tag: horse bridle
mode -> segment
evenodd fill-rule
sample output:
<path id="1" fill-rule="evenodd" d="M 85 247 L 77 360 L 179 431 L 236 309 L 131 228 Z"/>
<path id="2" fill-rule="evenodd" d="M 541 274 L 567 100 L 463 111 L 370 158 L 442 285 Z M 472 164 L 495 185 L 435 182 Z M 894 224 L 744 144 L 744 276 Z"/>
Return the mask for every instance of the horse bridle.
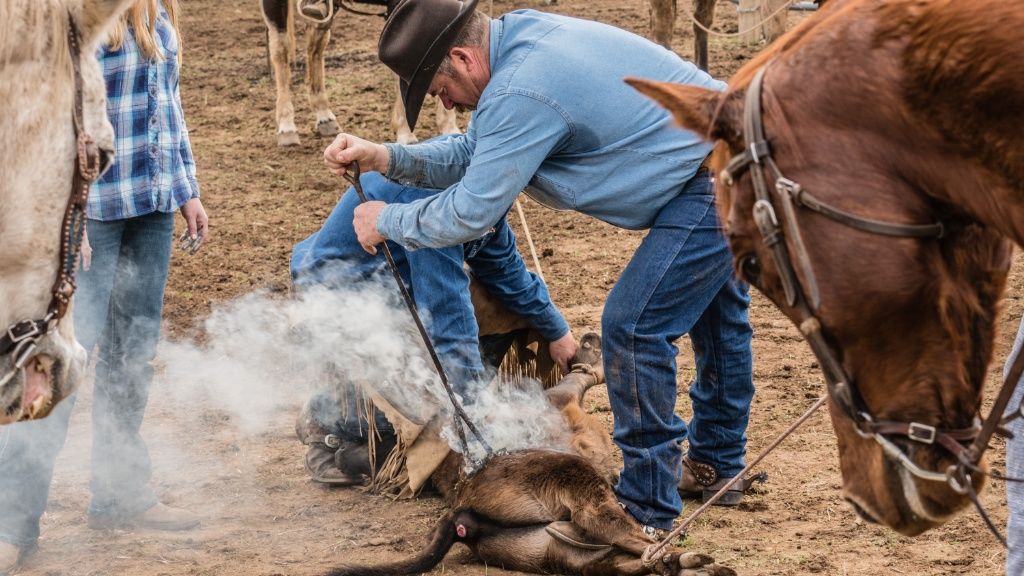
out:
<path id="1" fill-rule="evenodd" d="M 60 263 L 55 281 L 51 288 L 51 299 L 46 313 L 42 318 L 22 320 L 9 326 L 0 337 L 0 357 L 14 354 L 14 367 L 0 381 L 5 383 L 18 370 L 22 368 L 36 349 L 40 341 L 54 330 L 65 314 L 76 286 L 75 275 L 85 227 L 86 203 L 90 185 L 99 175 L 101 164 L 98 146 L 85 130 L 83 120 L 83 84 L 80 59 L 80 33 L 73 16 L 68 14 L 69 25 L 67 32 L 68 49 L 71 57 L 74 81 L 73 122 L 76 141 L 76 154 L 73 178 L 62 222 L 59 259 Z"/>
<path id="2" fill-rule="evenodd" d="M 885 236 L 941 239 L 948 229 L 942 222 L 922 225 L 895 224 L 864 218 L 836 208 L 813 196 L 798 184 L 783 175 L 772 157 L 771 145 L 765 134 L 762 117 L 762 88 L 767 65 L 758 70 L 746 92 L 743 116 L 744 152 L 732 157 L 719 177 L 723 185 L 732 186 L 740 173 L 749 169 L 756 199 L 753 208 L 753 216 L 765 246 L 769 248 L 777 268 L 787 304 L 794 309 L 799 319 L 798 326 L 822 366 L 830 396 L 850 419 L 859 436 L 876 440 L 886 453 L 918 478 L 947 483 L 956 493 L 969 495 L 990 527 L 995 528 L 979 505 L 970 476 L 971 471 L 985 473 L 977 466 L 993 435 L 997 433 L 1006 434 L 1004 427 L 1016 418 L 1024 418 L 1024 403 L 1012 414 L 1004 418 L 1004 413 L 1024 369 L 1024 354 L 1017 353 L 990 414 L 983 422 L 968 428 L 946 429 L 917 422 L 875 421 L 839 359 L 839 355 L 824 337 L 821 323 L 815 314 L 820 305 L 820 294 L 814 272 L 802 238 L 797 216 L 797 208 L 806 208 L 841 224 L 860 230 Z M 888 438 L 893 435 L 906 437 L 915 442 L 927 445 L 938 444 L 954 455 L 958 461 L 943 472 L 926 471 L 912 461 L 906 452 Z M 774 182 L 775 193 L 782 208 L 783 222 L 778 220 L 768 184 L 769 173 Z M 804 282 L 802 286 L 785 240 L 784 235 L 789 235 Z M 993 477 L 1017 481 L 1001 475 L 992 474 Z M 741 258 L 740 269 L 745 268 Z"/>

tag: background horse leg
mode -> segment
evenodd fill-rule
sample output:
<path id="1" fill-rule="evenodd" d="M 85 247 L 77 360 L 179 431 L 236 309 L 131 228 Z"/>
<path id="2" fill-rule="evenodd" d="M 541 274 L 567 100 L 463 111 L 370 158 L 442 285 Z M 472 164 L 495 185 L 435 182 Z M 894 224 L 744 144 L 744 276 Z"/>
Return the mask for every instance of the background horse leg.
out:
<path id="1" fill-rule="evenodd" d="M 396 142 L 400 144 L 410 144 L 418 141 L 409 126 L 406 117 L 406 113 L 400 90 L 400 83 L 396 77 L 396 84 L 395 101 L 392 112 L 392 127 L 396 135 Z"/>
<path id="2" fill-rule="evenodd" d="M 295 44 L 294 19 L 291 13 L 289 0 L 262 0 L 261 5 L 267 30 L 268 54 L 276 88 L 275 117 L 278 129 L 278 145 L 283 146 L 299 145 L 299 139 L 294 122 L 294 111 L 290 86 L 291 82 L 291 65 L 294 60 Z"/>
<path id="3" fill-rule="evenodd" d="M 454 109 L 448 110 L 444 107 L 443 102 L 440 98 L 434 98 L 436 102 L 436 120 L 439 134 L 455 134 L 462 133 L 457 123 L 457 114 Z"/>
<path id="4" fill-rule="evenodd" d="M 707 71 L 709 65 L 708 42 L 708 34 L 700 26 L 709 29 L 714 21 L 714 14 L 715 0 L 695 0 L 694 7 L 694 18 L 696 21 L 693 26 L 694 32 L 694 46 L 695 62 L 700 69 Z"/>
<path id="5" fill-rule="evenodd" d="M 335 116 L 330 109 L 325 93 L 325 52 L 331 36 L 331 20 L 325 23 L 316 25 L 309 35 L 307 43 L 307 72 L 306 77 L 309 90 L 309 98 L 310 106 L 314 111 L 316 120 L 315 129 L 320 136 L 331 137 L 339 133 L 340 129 Z"/>
<path id="6" fill-rule="evenodd" d="M 650 26 L 652 39 L 666 48 L 671 49 L 671 45 L 676 17 L 676 0 L 650 0 Z M 712 0 L 702 0 L 705 1 L 714 1 Z"/>

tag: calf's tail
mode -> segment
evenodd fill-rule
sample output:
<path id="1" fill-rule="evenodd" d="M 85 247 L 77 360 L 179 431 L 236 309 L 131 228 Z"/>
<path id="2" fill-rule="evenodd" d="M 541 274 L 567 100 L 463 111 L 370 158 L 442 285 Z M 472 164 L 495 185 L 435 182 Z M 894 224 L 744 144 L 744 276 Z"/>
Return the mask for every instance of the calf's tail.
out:
<path id="1" fill-rule="evenodd" d="M 415 555 L 392 563 L 369 566 L 342 566 L 329 572 L 324 576 L 397 576 L 418 574 L 432 569 L 442 560 L 455 542 L 475 540 L 478 535 L 478 520 L 471 510 L 452 511 L 445 515 L 434 528 L 430 541 L 426 548 Z"/>

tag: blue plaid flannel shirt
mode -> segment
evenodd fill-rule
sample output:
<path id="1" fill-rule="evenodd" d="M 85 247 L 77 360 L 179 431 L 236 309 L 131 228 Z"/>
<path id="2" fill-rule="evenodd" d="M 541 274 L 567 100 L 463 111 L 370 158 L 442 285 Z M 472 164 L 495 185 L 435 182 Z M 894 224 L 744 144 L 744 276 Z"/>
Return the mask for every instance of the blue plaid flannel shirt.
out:
<path id="1" fill-rule="evenodd" d="M 102 47 L 98 54 L 106 81 L 108 114 L 115 130 L 115 159 L 113 165 L 93 186 L 88 197 L 87 218 L 108 221 L 145 215 L 154 212 L 174 212 L 190 199 L 200 196 L 193 157 L 180 99 L 178 45 L 172 24 L 161 6 L 156 25 L 156 36 L 164 59 L 146 59 L 136 43 L 130 26 L 122 47 L 117 52 Z"/>

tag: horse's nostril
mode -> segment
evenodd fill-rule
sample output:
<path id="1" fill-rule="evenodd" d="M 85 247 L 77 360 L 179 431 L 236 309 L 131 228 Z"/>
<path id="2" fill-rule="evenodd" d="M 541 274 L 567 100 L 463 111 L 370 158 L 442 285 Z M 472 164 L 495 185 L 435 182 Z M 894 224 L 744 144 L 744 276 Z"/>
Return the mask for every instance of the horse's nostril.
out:
<path id="1" fill-rule="evenodd" d="M 878 524 L 878 521 L 862 507 L 850 498 L 844 498 L 851 506 L 854 510 L 857 515 L 863 520 L 869 523 Z"/>

